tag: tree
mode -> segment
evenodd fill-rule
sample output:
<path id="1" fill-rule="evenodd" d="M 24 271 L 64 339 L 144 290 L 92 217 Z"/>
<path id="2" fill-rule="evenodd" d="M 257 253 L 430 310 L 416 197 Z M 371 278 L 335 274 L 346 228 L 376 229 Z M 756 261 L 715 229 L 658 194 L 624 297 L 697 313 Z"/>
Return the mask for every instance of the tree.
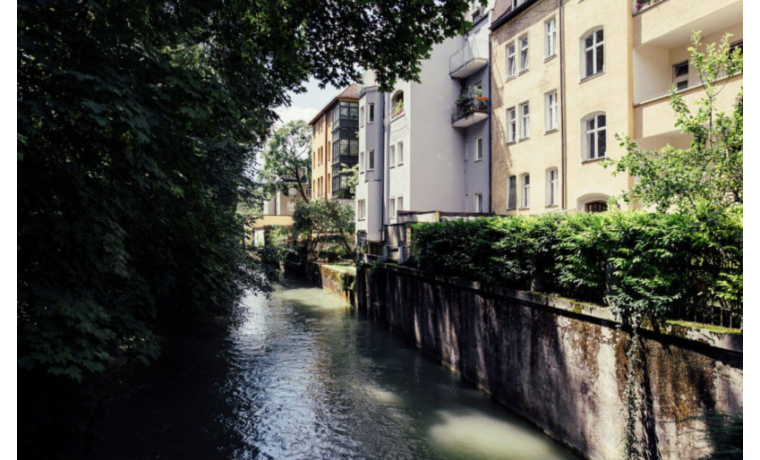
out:
<path id="1" fill-rule="evenodd" d="M 321 251 L 326 241 L 335 240 L 342 246 L 346 254 L 353 254 L 353 248 L 351 243 L 353 234 L 355 233 L 354 210 L 352 206 L 339 200 L 314 200 L 310 202 L 298 202 L 293 215 L 294 225 L 294 231 L 308 242 L 309 250 L 315 258 L 320 258 Z"/>
<path id="2" fill-rule="evenodd" d="M 731 50 L 728 33 L 718 45 L 709 44 L 701 51 L 701 34 L 695 31 L 692 35 L 691 57 L 690 63 L 698 71 L 706 96 L 699 101 L 694 109 L 689 108 L 675 88 L 671 89 L 671 105 L 677 116 L 676 126 L 692 137 L 691 146 L 686 149 L 678 149 L 668 145 L 656 151 L 641 150 L 630 138 L 617 136 L 627 153 L 620 160 L 606 159 L 603 166 L 613 168 L 613 174 L 626 173 L 638 178 L 634 186 L 620 197 L 626 202 L 639 201 L 645 205 L 655 205 L 660 212 L 675 209 L 686 211 L 718 211 L 743 203 L 743 89 L 736 97 L 732 114 L 726 114 L 716 108 L 718 97 L 730 79 L 743 71 L 743 59 L 741 47 Z"/>
<path id="3" fill-rule="evenodd" d="M 189 323 L 210 324 L 209 318 L 228 314 L 246 289 L 267 289 L 266 281 L 242 249 L 242 225 L 235 211 L 238 203 L 257 193 L 248 172 L 256 148 L 267 135 L 276 117 L 273 108 L 289 104 L 289 91 L 302 91 L 308 77 L 339 87 L 359 79 L 359 66 L 374 70 L 385 89 L 397 78 L 417 81 L 420 64 L 434 44 L 462 30 L 469 1 L 347 1 L 329 5 L 313 1 L 136 1 L 127 2 L 42 0 L 17 4 L 18 287 L 17 292 L 18 362 L 21 369 L 36 369 L 77 379 L 102 370 L 117 356 L 149 361 L 159 353 L 155 335 L 160 328 L 180 329 Z"/>
<path id="4" fill-rule="evenodd" d="M 340 174 L 347 176 L 347 185 L 349 189 L 351 195 L 354 195 L 356 191 L 356 188 L 359 182 L 359 165 L 358 163 L 352 166 L 342 163 L 341 166 Z"/>
<path id="5" fill-rule="evenodd" d="M 263 160 L 262 175 L 265 182 L 264 186 L 269 193 L 280 191 L 287 195 L 291 188 L 295 188 L 300 196 L 305 201 L 310 201 L 305 191 L 311 164 L 311 129 L 303 120 L 289 122 L 285 125 L 275 130 L 262 153 Z"/>

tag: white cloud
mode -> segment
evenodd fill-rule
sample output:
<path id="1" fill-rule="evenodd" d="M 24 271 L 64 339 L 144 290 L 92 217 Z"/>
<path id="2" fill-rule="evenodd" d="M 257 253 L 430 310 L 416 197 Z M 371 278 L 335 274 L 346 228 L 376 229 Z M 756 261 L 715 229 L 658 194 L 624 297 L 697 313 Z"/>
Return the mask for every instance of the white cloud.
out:
<path id="1" fill-rule="evenodd" d="M 308 107 L 303 107 L 292 106 L 288 107 L 281 107 L 274 110 L 280 116 L 281 121 L 275 124 L 279 126 L 288 122 L 298 120 L 303 120 L 308 123 L 319 111 L 319 109 Z"/>

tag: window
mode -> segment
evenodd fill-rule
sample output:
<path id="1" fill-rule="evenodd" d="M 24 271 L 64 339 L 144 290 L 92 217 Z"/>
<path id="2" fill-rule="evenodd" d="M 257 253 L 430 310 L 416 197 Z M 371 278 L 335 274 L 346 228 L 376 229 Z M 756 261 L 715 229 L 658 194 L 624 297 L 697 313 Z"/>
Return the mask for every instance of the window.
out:
<path id="1" fill-rule="evenodd" d="M 512 143 L 516 141 L 517 127 L 516 110 L 515 106 L 511 108 L 507 109 L 507 143 Z"/>
<path id="2" fill-rule="evenodd" d="M 475 156 L 474 161 L 478 161 L 482 160 L 483 156 L 483 142 L 482 137 L 478 137 L 476 140 L 475 147 Z"/>
<path id="3" fill-rule="evenodd" d="M 367 157 L 367 168 L 365 169 L 369 170 L 367 171 L 374 170 L 375 166 L 375 152 L 374 150 L 370 150 Z"/>
<path id="4" fill-rule="evenodd" d="M 603 29 L 599 29 L 592 32 L 583 39 L 582 48 L 584 50 L 583 57 L 583 79 L 600 73 L 604 71 L 604 34 Z"/>
<path id="5" fill-rule="evenodd" d="M 526 2 L 528 0 L 511 0 L 512 6 L 513 9 Z"/>
<path id="6" fill-rule="evenodd" d="M 585 204 L 585 211 L 589 213 L 594 213 L 603 212 L 607 211 L 608 207 L 606 202 L 600 201 L 590 202 Z"/>
<path id="7" fill-rule="evenodd" d="M 557 110 L 557 94 L 556 90 L 546 94 L 545 97 L 545 132 L 553 131 L 558 129 Z"/>
<path id="8" fill-rule="evenodd" d="M 403 114 L 404 108 L 404 92 L 399 90 L 395 93 L 391 99 L 390 114 L 393 117 Z"/>
<path id="9" fill-rule="evenodd" d="M 530 208 L 530 175 L 525 173 L 522 177 L 522 189 L 521 204 L 521 208 Z"/>
<path id="10" fill-rule="evenodd" d="M 358 220 L 364 220 L 366 217 L 366 202 L 363 198 L 362 200 L 358 200 L 357 205 L 357 214 Z"/>
<path id="11" fill-rule="evenodd" d="M 547 206 L 557 206 L 558 188 L 558 170 L 555 168 L 547 171 Z"/>
<path id="12" fill-rule="evenodd" d="M 483 194 L 481 193 L 476 193 L 475 196 L 475 212 L 480 213 L 484 212 L 483 211 Z"/>
<path id="13" fill-rule="evenodd" d="M 360 125 L 363 126 L 365 122 L 365 109 L 362 105 L 362 107 L 360 107 L 360 115 L 359 120 L 360 118 Z"/>
<path id="14" fill-rule="evenodd" d="M 528 70 L 529 66 L 529 45 L 528 36 L 526 35 L 520 38 L 520 72 Z"/>
<path id="15" fill-rule="evenodd" d="M 510 176 L 508 180 L 507 199 L 507 210 L 512 210 L 516 209 L 517 203 L 517 180 L 516 176 Z"/>
<path id="16" fill-rule="evenodd" d="M 398 165 L 402 165 L 404 161 L 404 155 L 403 142 L 399 142 L 398 145 L 397 151 L 398 158 L 397 156 Z"/>
<path id="17" fill-rule="evenodd" d="M 403 196 L 399 196 L 398 198 L 397 196 L 397 204 L 396 202 L 397 209 L 395 210 L 399 211 L 403 211 L 404 209 L 404 200 Z"/>
<path id="18" fill-rule="evenodd" d="M 545 57 L 548 58 L 556 55 L 557 41 L 557 35 L 556 18 L 552 17 L 545 24 L 546 42 Z"/>
<path id="19" fill-rule="evenodd" d="M 530 137 L 530 115 L 529 104 L 530 103 L 526 102 L 520 105 L 520 112 L 521 116 L 520 125 L 520 139 L 526 139 Z"/>
<path id="20" fill-rule="evenodd" d="M 360 173 L 363 173 L 365 168 L 364 157 L 364 152 L 360 152 L 359 157 L 359 167 Z"/>
<path id="21" fill-rule="evenodd" d="M 682 90 L 688 88 L 689 66 L 688 60 L 680 63 L 673 65 L 673 83 L 677 90 Z"/>
<path id="22" fill-rule="evenodd" d="M 370 103 L 369 105 L 368 103 L 368 119 L 367 123 L 373 123 L 374 121 L 374 103 Z"/>
<path id="23" fill-rule="evenodd" d="M 585 160 L 591 160 L 605 157 L 606 151 L 606 115 L 603 113 L 590 116 L 583 121 L 583 125 L 585 133 L 583 151 Z"/>
<path id="24" fill-rule="evenodd" d="M 515 43 L 513 42 L 507 45 L 507 79 L 514 77 L 516 74 L 516 66 L 515 47 Z"/>
<path id="25" fill-rule="evenodd" d="M 389 167 L 394 167 L 395 165 L 395 146 L 391 145 L 393 146 L 390 146 L 389 157 Z"/>
<path id="26" fill-rule="evenodd" d="M 390 214 L 390 219 L 395 219 L 396 215 L 395 198 L 390 198 L 389 203 Z"/>

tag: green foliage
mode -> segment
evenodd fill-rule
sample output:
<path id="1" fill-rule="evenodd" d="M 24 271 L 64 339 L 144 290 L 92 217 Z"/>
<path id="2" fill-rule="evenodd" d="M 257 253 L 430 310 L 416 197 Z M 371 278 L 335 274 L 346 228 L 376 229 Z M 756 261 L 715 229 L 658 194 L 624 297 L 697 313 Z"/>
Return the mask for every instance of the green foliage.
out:
<path id="1" fill-rule="evenodd" d="M 743 295 L 742 276 L 743 227 L 740 208 L 710 221 L 706 217 L 638 212 L 581 213 L 572 215 L 520 216 L 417 224 L 413 228 L 413 255 L 421 269 L 444 275 L 461 277 L 519 289 L 532 289 L 536 281 L 542 290 L 577 299 L 598 302 L 606 301 L 621 315 L 626 317 L 643 316 L 656 320 L 680 315 L 683 310 L 708 312 L 716 304 L 741 316 Z"/>
<path id="2" fill-rule="evenodd" d="M 298 202 L 293 215 L 294 223 L 293 228 L 295 233 L 307 242 L 314 257 L 320 258 L 327 243 L 335 242 L 342 248 L 344 257 L 350 257 L 354 250 L 352 243 L 355 231 L 354 210 L 350 204 L 337 200 L 314 200 L 310 202 Z"/>
<path id="3" fill-rule="evenodd" d="M 17 293 L 18 366 L 78 378 L 100 371 L 120 357 L 146 361 L 158 355 L 155 333 L 209 324 L 214 317 L 231 314 L 244 289 L 268 289 L 261 267 L 244 252 L 242 219 L 236 212 L 239 202 L 260 198 L 248 172 L 257 146 L 265 139 L 276 117 L 273 108 L 289 104 L 288 92 L 303 91 L 302 83 L 310 78 L 339 87 L 359 79 L 359 67 L 373 69 L 385 90 L 398 78 L 417 81 L 421 59 L 427 57 L 433 44 L 462 31 L 468 2 L 402 1 L 389 5 L 384 2 L 348 1 L 328 5 L 312 1 L 175 1 L 85 2 L 42 0 L 17 4 L 17 160 L 18 164 Z M 354 231 L 341 219 L 337 229 L 341 234 Z"/>
<path id="4" fill-rule="evenodd" d="M 716 105 L 719 95 L 732 76 L 743 72 L 743 56 L 740 47 L 731 52 L 727 34 L 718 45 L 708 44 L 702 52 L 700 32 L 694 32 L 692 36 L 691 58 L 690 63 L 699 73 L 706 96 L 697 103 L 695 108 L 689 108 L 675 88 L 671 90 L 671 105 L 677 116 L 676 127 L 692 138 L 691 145 L 688 149 L 679 149 L 668 145 L 656 151 L 641 150 L 630 138 L 617 136 L 627 153 L 619 160 L 609 159 L 604 161 L 604 167 L 613 167 L 613 174 L 625 173 L 637 178 L 632 188 L 620 196 L 626 202 L 638 201 L 645 205 L 653 205 L 663 212 L 674 209 L 696 213 L 711 211 L 719 212 L 730 206 L 743 203 L 743 91 L 736 96 L 733 113 L 727 114 L 717 109 Z"/>
<path id="5" fill-rule="evenodd" d="M 309 182 L 309 174 L 311 170 L 311 129 L 303 120 L 290 122 L 275 130 L 262 153 L 263 165 L 261 171 L 265 196 L 271 196 L 278 191 L 288 195 L 291 188 L 295 188 L 301 199 L 308 201 L 306 186 Z"/>
<path id="6" fill-rule="evenodd" d="M 347 185 L 349 189 L 350 195 L 355 195 L 356 187 L 359 182 L 359 165 L 358 163 L 352 166 L 342 163 L 341 166 L 340 174 L 347 176 Z"/>

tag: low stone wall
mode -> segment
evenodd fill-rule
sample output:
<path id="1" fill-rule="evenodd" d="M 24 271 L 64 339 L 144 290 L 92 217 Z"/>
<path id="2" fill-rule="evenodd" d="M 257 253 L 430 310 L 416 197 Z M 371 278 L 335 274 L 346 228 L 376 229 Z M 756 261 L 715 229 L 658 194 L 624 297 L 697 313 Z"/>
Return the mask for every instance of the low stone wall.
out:
<path id="1" fill-rule="evenodd" d="M 356 275 L 344 272 L 338 269 L 331 267 L 327 264 L 309 262 L 307 269 L 307 279 L 311 282 L 324 289 L 341 296 L 352 305 L 356 305 L 353 286 L 355 286 Z"/>
<path id="2" fill-rule="evenodd" d="M 616 459 L 622 457 L 625 417 L 624 394 L 628 364 L 626 353 L 631 338 L 606 308 L 536 294 L 491 287 L 461 280 L 422 275 L 415 269 L 387 265 L 372 272 L 368 267 L 359 270 L 356 285 L 357 310 L 387 323 L 390 327 L 491 395 L 502 404 L 536 424 L 548 434 L 586 457 L 597 459 Z M 702 420 L 691 418 L 714 412 L 743 413 L 743 370 L 742 337 L 699 331 L 672 330 L 666 332 L 642 331 L 642 368 L 638 385 L 640 392 L 638 435 L 645 458 L 700 458 L 710 452 L 711 432 Z"/>

